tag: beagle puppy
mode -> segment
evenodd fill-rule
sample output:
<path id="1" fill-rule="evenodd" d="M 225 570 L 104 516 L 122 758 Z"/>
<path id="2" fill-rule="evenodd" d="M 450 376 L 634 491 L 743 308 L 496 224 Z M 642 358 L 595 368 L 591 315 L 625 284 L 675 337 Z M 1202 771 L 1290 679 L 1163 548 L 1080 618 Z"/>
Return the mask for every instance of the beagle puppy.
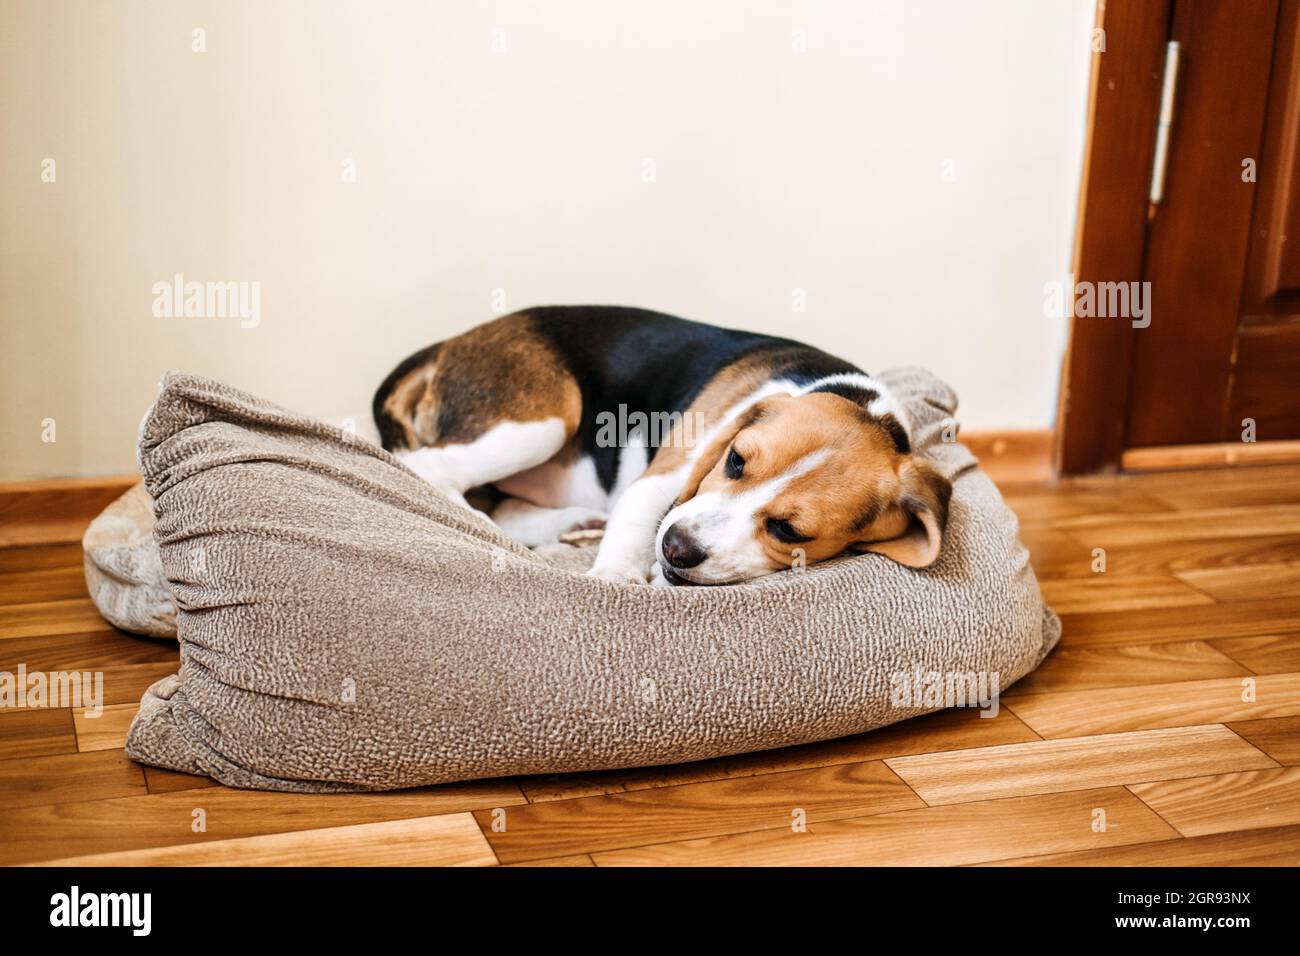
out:
<path id="1" fill-rule="evenodd" d="M 710 326 L 638 308 L 554 305 L 503 316 L 410 356 L 386 378 L 374 396 L 373 413 L 383 446 L 467 509 L 466 492 L 491 485 L 499 499 L 490 516 L 505 532 L 530 547 L 557 539 L 568 530 L 605 527 L 591 575 L 616 582 L 694 585 L 730 584 L 854 551 L 877 552 L 910 567 L 928 567 L 939 554 L 947 517 L 951 483 L 911 452 L 908 416 L 880 383 L 849 363 L 789 339 Z"/>

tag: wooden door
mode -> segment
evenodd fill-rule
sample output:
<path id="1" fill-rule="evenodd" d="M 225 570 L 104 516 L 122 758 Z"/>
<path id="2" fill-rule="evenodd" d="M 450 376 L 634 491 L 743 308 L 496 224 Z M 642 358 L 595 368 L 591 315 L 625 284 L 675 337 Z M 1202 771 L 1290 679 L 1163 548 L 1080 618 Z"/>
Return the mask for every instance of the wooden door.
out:
<path id="1" fill-rule="evenodd" d="M 1109 0 L 1098 3 L 1098 25 L 1105 35 L 1104 51 L 1095 53 L 1075 274 L 1083 285 L 1148 283 L 1149 323 L 1075 316 L 1064 375 L 1057 441 L 1057 466 L 1066 475 L 1122 467 L 1280 459 L 1300 456 L 1300 107 L 1300 0 Z M 1177 40 L 1180 60 L 1161 202 L 1149 205 L 1165 70 L 1166 44 Z"/>
<path id="2" fill-rule="evenodd" d="M 1243 432 L 1259 441 L 1300 438 L 1300 144 L 1296 141 L 1300 118 L 1300 0 L 1252 0 L 1245 2 L 1178 0 L 1174 3 L 1170 37 L 1180 44 L 1180 63 L 1163 198 L 1150 223 L 1143 278 L 1150 283 L 1150 326 L 1135 333 L 1125 448 L 1243 441 Z"/>

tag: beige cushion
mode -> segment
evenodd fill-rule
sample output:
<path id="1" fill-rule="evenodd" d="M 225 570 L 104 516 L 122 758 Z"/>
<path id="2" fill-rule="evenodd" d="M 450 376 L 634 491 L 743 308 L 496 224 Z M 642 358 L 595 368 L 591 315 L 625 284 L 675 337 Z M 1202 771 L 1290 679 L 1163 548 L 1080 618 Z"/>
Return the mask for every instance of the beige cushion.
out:
<path id="1" fill-rule="evenodd" d="M 856 734 L 938 708 L 942 701 L 896 697 L 900 674 L 997 674 L 1003 688 L 1036 666 L 1059 637 L 1059 622 L 1043 605 L 1014 518 L 966 448 L 939 437 L 956 404 L 952 391 L 925 372 L 905 370 L 884 375 L 917 424 L 916 445 L 955 483 L 945 548 L 932 569 L 913 571 L 874 554 L 854 556 L 729 587 L 665 589 L 614 584 L 584 576 L 595 548 L 556 545 L 534 554 L 457 507 L 384 451 L 338 430 L 209 380 L 173 372 L 141 430 L 140 460 L 155 506 L 162 567 L 179 606 L 180 674 L 151 688 L 129 733 L 127 752 L 139 761 L 212 776 L 234 786 L 310 791 L 398 788 L 480 777 L 673 763 Z"/>

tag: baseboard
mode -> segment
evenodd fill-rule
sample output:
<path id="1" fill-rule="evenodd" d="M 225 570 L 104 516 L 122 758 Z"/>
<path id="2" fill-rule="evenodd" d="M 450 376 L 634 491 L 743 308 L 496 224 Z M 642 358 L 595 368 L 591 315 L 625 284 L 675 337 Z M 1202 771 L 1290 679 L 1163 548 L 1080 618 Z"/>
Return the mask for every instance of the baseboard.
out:
<path id="1" fill-rule="evenodd" d="M 1033 430 L 960 431 L 959 438 L 980 460 L 981 468 L 998 484 L 1046 482 L 1052 478 L 1051 453 L 1053 435 L 1049 429 Z"/>
<path id="2" fill-rule="evenodd" d="M 15 547 L 79 541 L 91 520 L 110 503 L 142 479 L 137 475 L 131 475 L 0 484 L 0 547 Z"/>
<path id="3" fill-rule="evenodd" d="M 1300 441 L 1290 440 L 1253 442 L 1235 442 L 1132 448 L 1122 452 L 1121 469 L 1127 471 L 1155 471 L 1245 465 L 1300 463 Z"/>

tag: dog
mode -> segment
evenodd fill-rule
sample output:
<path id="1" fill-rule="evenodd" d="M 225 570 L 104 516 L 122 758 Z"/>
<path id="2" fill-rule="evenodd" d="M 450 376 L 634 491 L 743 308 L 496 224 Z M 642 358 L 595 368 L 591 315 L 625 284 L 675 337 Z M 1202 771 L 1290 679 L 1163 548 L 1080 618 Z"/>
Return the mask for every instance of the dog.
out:
<path id="1" fill-rule="evenodd" d="M 390 373 L 374 395 L 373 414 L 383 447 L 467 509 L 470 491 L 491 486 L 499 496 L 490 520 L 524 545 L 535 547 L 574 529 L 605 527 L 590 575 L 613 582 L 680 586 L 731 584 L 855 551 L 877 552 L 911 568 L 929 567 L 940 554 L 951 492 L 950 482 L 913 453 L 908 416 L 883 385 L 850 363 L 793 340 L 708 325 L 642 309 L 599 306 L 549 306 L 508 314 L 411 355 Z"/>

